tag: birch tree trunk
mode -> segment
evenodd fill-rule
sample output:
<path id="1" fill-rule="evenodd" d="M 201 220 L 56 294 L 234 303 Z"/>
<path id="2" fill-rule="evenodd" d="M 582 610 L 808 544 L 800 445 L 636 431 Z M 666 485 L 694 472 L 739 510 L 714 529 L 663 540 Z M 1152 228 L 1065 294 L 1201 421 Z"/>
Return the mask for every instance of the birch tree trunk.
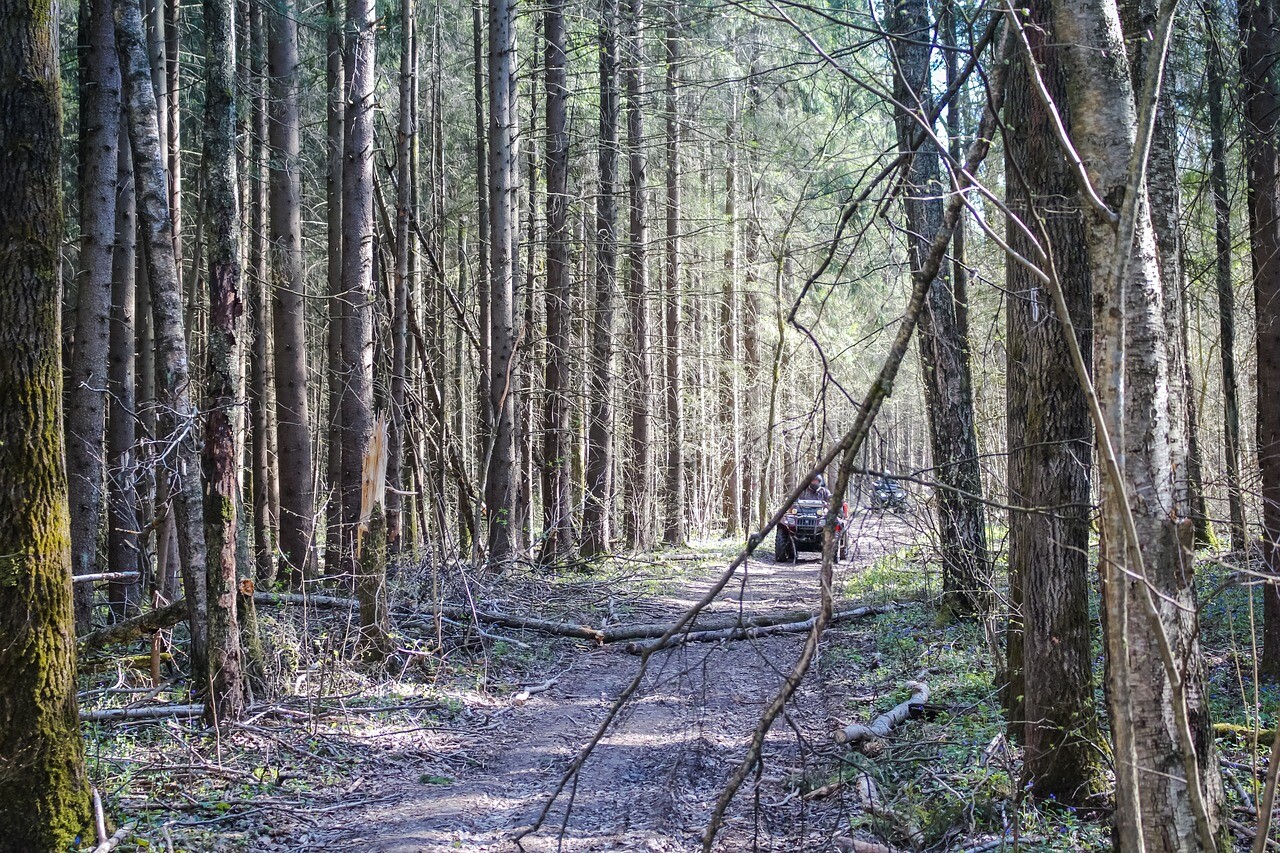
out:
<path id="1" fill-rule="evenodd" d="M 1062 45 L 1073 138 L 1097 198 L 1109 208 L 1106 215 L 1095 209 L 1087 219 L 1086 243 L 1094 276 L 1094 372 L 1104 434 L 1098 436 L 1108 476 L 1102 483 L 1101 548 L 1110 709 L 1117 770 L 1116 821 L 1120 848 L 1125 851 L 1214 850 L 1220 839 L 1221 785 L 1212 743 L 1196 627 L 1191 525 L 1178 516 L 1171 444 L 1176 438 L 1167 418 L 1170 384 L 1164 290 L 1147 194 L 1141 181 L 1130 181 L 1131 159 L 1140 142 L 1138 115 L 1151 105 L 1140 104 L 1133 89 L 1115 0 L 1062 0 L 1054 6 L 1053 20 Z"/>
<path id="2" fill-rule="evenodd" d="M 0 555 L 0 695 L 0 755 L 6 756 L 0 782 L 0 851 L 66 850 L 90 821 L 89 795 L 76 699 L 76 655 L 73 618 L 68 490 L 63 448 L 59 251 L 63 228 L 60 159 L 61 109 L 56 5 L 46 0 L 3 0 L 0 4 L 0 150 L 5 158 L 0 180 L 0 292 L 0 348 L 6 355 L 0 362 Z"/>
<path id="3" fill-rule="evenodd" d="M 159 405 L 158 436 L 163 446 L 172 447 L 169 494 L 173 504 L 190 627 L 193 680 L 205 684 L 207 660 L 206 644 L 207 634 L 206 545 L 203 521 L 199 455 L 196 438 L 199 427 L 193 401 L 183 315 L 182 290 L 174 252 L 174 240 L 157 121 L 157 108 L 147 58 L 140 8 L 131 0 L 123 0 L 115 6 L 117 47 L 120 54 L 123 95 L 136 176 L 138 225 L 145 255 L 156 353 L 157 396 Z"/>

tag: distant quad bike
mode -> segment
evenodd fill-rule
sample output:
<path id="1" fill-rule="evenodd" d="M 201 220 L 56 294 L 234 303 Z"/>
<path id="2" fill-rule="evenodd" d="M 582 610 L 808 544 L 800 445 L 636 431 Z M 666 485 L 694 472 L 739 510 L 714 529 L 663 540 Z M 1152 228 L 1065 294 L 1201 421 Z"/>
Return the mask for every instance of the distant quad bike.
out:
<path id="1" fill-rule="evenodd" d="M 896 481 L 890 478 L 879 478 L 872 484 L 871 499 L 871 507 L 879 511 L 891 511 L 897 513 L 901 513 L 909 508 L 909 494 Z"/>
<path id="2" fill-rule="evenodd" d="M 799 551 L 822 551 L 824 526 L 829 504 L 822 500 L 798 500 L 779 523 L 775 533 L 775 561 L 779 563 L 795 563 Z M 852 551 L 850 537 L 850 519 L 847 503 L 841 507 L 841 513 L 836 522 L 836 562 L 844 561 Z"/>

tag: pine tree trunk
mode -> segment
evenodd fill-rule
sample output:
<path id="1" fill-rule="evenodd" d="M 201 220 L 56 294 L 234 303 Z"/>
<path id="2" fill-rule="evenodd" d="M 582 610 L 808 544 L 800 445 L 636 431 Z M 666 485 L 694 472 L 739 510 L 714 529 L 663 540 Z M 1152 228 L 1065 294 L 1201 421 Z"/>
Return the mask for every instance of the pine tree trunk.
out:
<path id="1" fill-rule="evenodd" d="M 741 397 L 739 377 L 739 332 L 741 321 L 738 303 L 739 249 L 738 245 L 737 182 L 737 106 L 734 102 L 726 135 L 725 192 L 724 213 L 727 232 L 720 312 L 720 383 L 721 389 L 720 416 L 725 457 L 720 465 L 721 498 L 725 535 L 735 539 L 741 534 L 742 514 L 742 482 L 740 411 L 744 406 Z"/>
<path id="2" fill-rule="evenodd" d="M 493 413 L 490 407 L 491 378 L 489 373 L 492 354 L 490 309 L 491 261 L 491 235 L 489 183 L 488 139 L 485 108 L 486 98 L 485 32 L 482 11 L 486 0 L 472 0 L 473 77 L 477 228 L 477 248 L 478 264 L 476 284 L 477 288 L 479 352 L 477 356 L 477 408 L 479 417 L 476 438 L 477 457 L 482 477 L 487 463 L 486 450 L 491 440 Z M 477 554 L 481 545 L 477 541 Z"/>
<path id="3" fill-rule="evenodd" d="M 1169 474 L 1178 451 L 1170 446 L 1178 437 L 1167 416 L 1171 380 L 1156 232 L 1143 186 L 1128 187 L 1129 162 L 1138 143 L 1138 111 L 1115 0 L 1064 0 L 1054 6 L 1053 19 L 1062 51 L 1073 138 L 1096 192 L 1113 209 L 1106 218 L 1095 210 L 1087 218 L 1086 242 L 1094 280 L 1094 371 L 1102 422 L 1110 439 L 1099 434 L 1100 454 L 1108 473 L 1101 486 L 1101 559 L 1111 721 L 1117 768 L 1116 821 L 1120 850 L 1183 851 L 1214 849 L 1220 838 L 1222 787 L 1213 748 L 1197 633 L 1195 592 L 1189 567 L 1193 562 L 1191 525 L 1177 516 L 1175 486 Z"/>
<path id="4" fill-rule="evenodd" d="M 1007 420 L 1009 503 L 1033 510 L 1009 512 L 1008 557 L 1011 596 L 1016 606 L 1008 636 L 1006 705 L 1011 734 L 1024 743 L 1024 773 L 1033 794 L 1078 804 L 1097 791 L 1101 776 L 1093 695 L 1088 549 L 1092 433 L 1086 399 L 1073 368 L 1064 325 L 1058 321 L 1051 292 L 1021 265 L 1007 261 Z M 1013 58 L 1006 80 L 1005 115 L 1006 190 L 1010 210 L 1051 253 L 1051 265 L 1066 300 L 1080 349 L 1087 359 L 1091 346 L 1091 275 L 1085 248 L 1085 223 L 1073 174 L 1060 154 L 1047 111 L 1032 87 L 1025 49 Z M 1042 79 L 1058 104 L 1065 104 L 1065 82 L 1049 16 L 1048 2 L 1030 4 L 1028 32 Z M 1012 220 L 1006 230 L 1011 247 L 1026 258 L 1037 255 L 1032 243 Z M 1070 114 L 1062 108 L 1064 123 L 1070 128 Z"/>
<path id="5" fill-rule="evenodd" d="M 674 0 L 668 0 L 665 45 L 666 79 L 666 141 L 665 318 L 665 414 L 667 437 L 667 452 L 665 465 L 664 524 L 664 542 L 673 545 L 683 544 L 686 536 L 685 517 L 685 476 L 681 320 L 682 315 L 681 250 L 680 230 L 681 212 L 680 160 L 681 150 L 677 65 L 680 61 L 678 22 Z"/>
<path id="6" fill-rule="evenodd" d="M 0 173 L 0 285 L 0 352 L 0 481 L 0 637 L 0 755 L 5 757 L 0 779 L 0 852 L 64 851 L 90 822 L 89 798 L 76 698 L 76 659 L 72 597 L 68 487 L 63 451 L 59 254 L 63 226 L 60 163 L 61 109 L 56 5 L 44 0 L 5 0 L 0 5 L 0 150 L 5 154 Z"/>
<path id="7" fill-rule="evenodd" d="M 182 293 L 174 252 L 174 242 L 157 121 L 157 108 L 147 59 L 140 8 L 130 0 L 116 4 L 116 37 L 121 60 L 122 88 L 138 189 L 137 204 L 138 223 L 145 256 L 155 343 L 159 412 L 157 431 L 161 444 L 174 444 L 173 469 L 169 474 L 168 492 L 172 501 L 189 614 L 193 679 L 204 685 L 207 668 L 207 635 L 206 544 L 203 520 L 199 454 L 196 441 L 197 413 L 191 395 L 191 382 L 183 316 Z"/>
<path id="8" fill-rule="evenodd" d="M 205 136 L 203 156 L 208 244 L 209 332 L 207 343 L 207 409 L 203 455 L 205 487 L 205 525 L 208 554 L 208 686 L 204 719 L 212 726 L 242 717 L 247 705 L 237 609 L 237 541 L 240 507 L 234 413 L 240 399 L 240 374 L 237 362 L 239 321 L 243 311 L 238 254 L 239 232 L 237 204 L 235 32 L 233 0 L 205 0 L 203 9 L 206 41 Z"/>
<path id="9" fill-rule="evenodd" d="M 489 321 L 491 349 L 489 366 L 490 384 L 488 406 L 493 418 L 485 483 L 485 499 L 488 515 L 488 556 L 491 564 L 502 569 L 515 557 L 520 532 L 514 528 L 517 479 L 514 412 L 516 353 L 514 289 L 518 247 L 518 110 L 516 84 L 516 54 L 515 5 L 513 0 L 489 0 L 489 146 L 490 272 Z"/>
<path id="10" fill-rule="evenodd" d="M 571 298 L 570 256 L 568 214 L 569 138 L 567 128 L 567 60 L 565 52 L 564 0 L 550 0 L 544 16 L 546 103 L 546 150 L 547 210 L 546 299 L 547 327 L 542 459 L 543 541 L 539 559 L 542 564 L 553 564 L 565 558 L 571 549 L 573 532 L 569 473 Z"/>
<path id="11" fill-rule="evenodd" d="M 89 0 L 81 27 L 84 97 L 81 105 L 80 248 L 75 336 L 69 371 L 66 407 L 66 463 L 71 492 L 72 573 L 78 575 L 96 572 L 105 488 L 105 435 L 107 354 L 109 349 L 112 255 L 116 223 L 116 182 L 119 115 L 119 72 L 115 48 L 112 0 Z M 90 626 L 93 584 L 76 584 L 75 603 L 77 630 L 84 631 Z"/>
<path id="12" fill-rule="evenodd" d="M 270 345 L 268 331 L 271 313 L 268 288 L 267 175 L 267 100 L 264 51 L 263 13 L 260 0 L 250 0 L 249 43 L 249 82 L 252 105 L 248 186 L 250 223 L 247 282 L 250 302 L 247 331 L 250 341 L 250 385 L 248 394 L 251 439 L 249 480 L 252 507 L 255 577 L 269 589 L 277 579 L 275 527 L 270 498 L 274 449 L 271 440 L 271 417 L 270 406 L 272 371 L 268 363 Z"/>
<path id="13" fill-rule="evenodd" d="M 408 317 L 409 292 L 417 286 L 416 277 L 411 276 L 411 250 L 410 221 L 416 214 L 413 203 L 412 152 L 415 144 L 416 124 L 416 59 L 417 41 L 414 1 L 400 0 L 401 26 L 399 100 L 399 121 L 396 144 L 395 272 L 391 311 L 392 368 L 391 373 L 391 428 L 387 478 L 387 535 L 389 553 L 398 553 L 402 547 L 403 527 L 402 498 L 405 447 L 408 440 L 406 408 Z"/>
<path id="14" fill-rule="evenodd" d="M 117 197 L 110 336 L 108 362 L 108 389 L 109 399 L 107 462 L 108 466 L 108 570 L 114 572 L 140 572 L 144 564 L 139 551 L 137 478 L 139 469 L 136 436 L 135 312 L 136 308 L 136 218 L 134 177 L 126 127 L 118 120 Z M 138 579 L 110 582 L 109 593 L 113 616 L 118 620 L 133 615 L 141 603 L 142 581 Z"/>
<path id="15" fill-rule="evenodd" d="M 613 338 L 618 269 L 617 242 L 617 175 L 619 106 L 617 84 L 617 42 L 618 0 L 601 0 L 599 77 L 600 93 L 598 169 L 600 185 L 597 194 L 595 225 L 596 260 L 595 267 L 595 296 L 590 325 L 589 386 L 589 423 L 584 465 L 585 475 L 583 531 L 581 549 L 584 556 L 595 556 L 610 551 L 612 537 L 611 522 L 613 450 Z"/>
<path id="16" fill-rule="evenodd" d="M 326 476 L 328 491 L 326 498 L 326 541 L 325 574 L 332 577 L 341 573 L 345 538 L 343 526 L 342 431 L 342 392 L 344 377 L 342 357 L 342 320 L 344 312 L 343 257 L 343 185 L 346 101 L 342 26 L 338 14 L 337 0 L 326 0 L 326 10 L 331 23 L 327 31 L 326 89 L 327 95 L 326 119 L 327 159 L 326 175 L 328 322 L 326 349 L 328 410 Z"/>
<path id="17" fill-rule="evenodd" d="M 626 365 L 631 374 L 630 409 L 630 465 L 624 478 L 627 526 L 627 543 L 633 550 L 644 551 L 653 546 L 652 505 L 653 456 L 651 413 L 653 401 L 649 306 L 648 245 L 646 156 L 644 122 L 644 66 L 643 0 L 627 0 L 624 72 L 626 99 L 628 170 L 627 186 L 629 215 L 627 240 L 628 292 L 630 303 L 630 348 Z"/>
<path id="18" fill-rule="evenodd" d="M 281 480 L 289 485 L 280 493 L 279 538 L 283 566 L 289 585 L 300 585 L 303 577 L 314 573 L 314 499 L 307 368 L 305 284 L 302 244 L 300 158 L 299 61 L 296 5 L 290 0 L 269 4 L 268 70 L 270 85 L 268 133 L 270 156 L 269 225 L 278 465 Z"/>
<path id="19" fill-rule="evenodd" d="M 926 308 L 920 319 L 919 345 L 934 467 L 938 481 L 948 488 L 937 490 L 939 541 L 943 567 L 944 608 L 949 616 L 962 617 L 985 613 L 991 596 L 984 507 L 975 496 L 982 494 L 974 421 L 971 380 L 966 343 L 961 334 L 955 296 L 949 277 L 942 270 L 930 287 Z M 890 31 L 903 39 L 892 45 L 897 63 L 894 88 L 896 102 L 903 105 L 920 104 L 919 113 L 931 110 L 929 40 L 920 36 L 930 31 L 928 12 L 923 0 L 907 0 L 896 7 L 890 21 Z M 938 148 L 928 141 L 915 154 L 909 171 L 905 206 L 911 270 L 918 270 L 943 217 Z M 896 116 L 900 148 L 909 146 L 919 128 L 914 118 L 900 107 Z"/>
<path id="20" fill-rule="evenodd" d="M 1257 328 L 1257 436 L 1261 486 L 1264 559 L 1271 574 L 1280 574 L 1280 75 L 1275 66 L 1280 45 L 1280 2 L 1276 0 L 1246 0 L 1240 4 L 1241 66 L 1243 81 L 1244 149 L 1249 185 L 1248 199 L 1252 272 Z M 1263 673 L 1272 678 L 1280 677 L 1280 586 L 1263 585 L 1264 613 Z"/>
<path id="21" fill-rule="evenodd" d="M 1231 205 L 1227 175 L 1226 151 L 1228 132 L 1224 110 L 1224 89 L 1227 73 L 1220 40 L 1226 37 L 1226 28 L 1218 0 L 1210 0 L 1204 9 L 1208 34 L 1206 42 L 1207 90 L 1211 164 L 1210 179 L 1214 202 L 1216 263 L 1215 276 L 1220 338 L 1219 346 L 1222 369 L 1224 443 L 1231 550 L 1242 555 L 1247 547 L 1247 539 L 1240 469 L 1240 428 L 1235 356 L 1235 293 L 1232 278 L 1232 252 Z"/>

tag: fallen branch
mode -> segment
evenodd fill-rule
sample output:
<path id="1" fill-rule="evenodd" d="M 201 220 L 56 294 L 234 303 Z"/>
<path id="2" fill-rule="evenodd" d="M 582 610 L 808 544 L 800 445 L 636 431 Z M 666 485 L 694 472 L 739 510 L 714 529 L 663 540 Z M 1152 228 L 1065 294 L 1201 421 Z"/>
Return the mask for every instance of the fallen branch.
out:
<path id="1" fill-rule="evenodd" d="M 124 571 L 122 572 L 109 572 L 78 575 L 72 577 L 73 583 L 85 583 L 103 581 L 132 580 L 140 577 L 140 572 L 134 571 Z"/>
<path id="2" fill-rule="evenodd" d="M 81 721 L 98 722 L 108 722 L 113 721 L 163 718 L 173 716 L 200 716 L 204 710 L 204 704 L 190 704 L 186 705 L 170 705 L 134 708 L 105 709 L 79 712 Z"/>
<path id="3" fill-rule="evenodd" d="M 911 694 L 910 698 L 878 717 L 870 725 L 852 724 L 837 732 L 835 738 L 838 743 L 851 745 L 855 748 L 864 749 L 866 744 L 886 739 L 894 728 L 909 718 L 912 712 L 912 707 L 921 705 L 927 701 L 930 695 L 929 687 L 924 682 L 911 681 L 906 685 Z"/>
<path id="4" fill-rule="evenodd" d="M 91 651 L 107 645 L 127 643 L 155 631 L 172 627 L 187 617 L 187 606 L 184 598 L 170 604 L 90 633 L 80 639 L 80 650 L 84 652 Z"/>
<path id="5" fill-rule="evenodd" d="M 122 841 L 130 835 L 134 828 L 134 824 L 127 824 L 122 826 L 109 838 L 104 841 L 94 848 L 93 853 L 109 853 L 115 849 Z"/>
<path id="6" fill-rule="evenodd" d="M 630 643 L 624 648 L 628 653 L 636 654 L 668 648 L 692 642 L 714 642 L 726 640 L 754 639 L 778 633 L 796 633 L 810 631 L 816 623 L 819 614 L 813 614 L 800 621 L 770 622 L 767 617 L 756 624 L 737 624 L 726 627 L 689 632 L 648 644 Z M 830 623 L 850 620 L 891 611 L 899 606 L 895 604 L 860 607 L 836 613 L 831 616 Z M 606 643 L 611 638 L 606 630 Z"/>

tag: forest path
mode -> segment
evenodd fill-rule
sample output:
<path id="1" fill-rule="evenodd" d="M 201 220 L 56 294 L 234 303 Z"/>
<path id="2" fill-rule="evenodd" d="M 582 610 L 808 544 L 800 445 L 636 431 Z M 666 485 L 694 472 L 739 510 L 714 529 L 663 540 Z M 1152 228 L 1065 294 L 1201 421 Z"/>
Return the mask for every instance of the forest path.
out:
<path id="1" fill-rule="evenodd" d="M 761 712 L 798 656 L 806 634 L 779 634 L 750 641 L 690 645 L 653 655 L 641 689 L 618 717 L 580 773 L 567 817 L 568 788 L 539 832 L 521 840 L 525 851 L 684 851 L 701 849 L 699 838 L 728 773 L 740 760 Z M 415 853 L 422 851 L 515 851 L 514 831 L 533 822 L 563 771 L 634 676 L 640 659 L 614 646 L 591 650 L 583 646 L 553 686 L 518 703 L 514 699 L 496 700 L 483 727 L 451 733 L 457 776 L 447 785 L 427 784 L 409 769 L 390 769 L 373 785 L 384 794 L 377 805 L 345 815 L 327 834 L 325 849 Z M 762 780 L 744 785 L 719 836 L 716 850 L 823 850 L 848 827 L 847 814 L 804 802 L 785 784 L 813 766 L 813 750 L 829 747 L 832 715 L 844 697 L 830 696 L 816 664 L 766 741 Z M 709 617 L 768 614 L 815 607 L 818 601 L 818 554 L 804 554 L 796 565 L 777 565 L 767 555 L 748 564 L 744 583 L 736 578 L 709 610 Z M 854 555 L 837 567 L 836 590 L 846 578 L 917 538 L 897 516 L 860 515 Z M 661 619 L 673 619 L 706 591 L 719 570 L 713 568 L 648 599 L 645 610 Z"/>

